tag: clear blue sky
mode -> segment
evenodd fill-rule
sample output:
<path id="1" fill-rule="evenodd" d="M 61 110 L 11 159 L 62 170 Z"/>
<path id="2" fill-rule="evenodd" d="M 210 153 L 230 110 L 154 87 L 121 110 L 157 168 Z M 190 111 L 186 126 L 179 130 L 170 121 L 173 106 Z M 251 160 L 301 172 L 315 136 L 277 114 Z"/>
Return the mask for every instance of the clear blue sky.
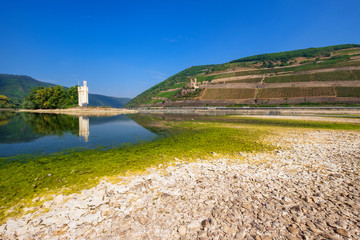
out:
<path id="1" fill-rule="evenodd" d="M 0 73 L 27 75 L 43 81 L 69 86 L 75 85 L 80 81 L 87 80 L 90 92 L 119 97 L 134 97 L 143 91 L 189 66 L 227 62 L 242 57 L 257 54 L 348 43 L 360 43 L 360 0 L 310 0 L 216 1 L 184 1 L 139 1 L 103 0 L 99 1 L 61 0 L 0 0 Z"/>

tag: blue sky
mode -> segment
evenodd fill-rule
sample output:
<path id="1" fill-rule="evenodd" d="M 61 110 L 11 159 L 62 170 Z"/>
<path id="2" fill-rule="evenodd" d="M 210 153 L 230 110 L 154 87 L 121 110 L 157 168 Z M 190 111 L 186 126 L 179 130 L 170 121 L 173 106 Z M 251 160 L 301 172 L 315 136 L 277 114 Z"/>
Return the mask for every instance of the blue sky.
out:
<path id="1" fill-rule="evenodd" d="M 42 81 L 50 82 L 66 86 L 72 86 L 87 79 L 90 92 L 119 97 L 134 97 L 154 85 L 188 67 L 196 65 L 223 63 L 242 57 L 257 54 L 348 43 L 360 43 L 360 0 L 324 0 L 226 1 L 186 1 L 150 1 L 117 1 L 103 0 L 99 1 L 35 0 L 0 0 L 0 73 L 28 75 Z"/>

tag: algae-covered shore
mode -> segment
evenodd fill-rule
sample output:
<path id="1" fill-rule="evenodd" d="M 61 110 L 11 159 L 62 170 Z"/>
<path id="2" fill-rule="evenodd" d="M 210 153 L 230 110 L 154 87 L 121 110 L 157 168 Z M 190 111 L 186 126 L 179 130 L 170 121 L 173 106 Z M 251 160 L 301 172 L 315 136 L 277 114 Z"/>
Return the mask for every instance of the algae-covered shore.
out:
<path id="1" fill-rule="evenodd" d="M 321 238 L 343 239 L 360 237 L 359 185 L 360 127 L 359 122 L 340 122 L 334 117 L 333 121 L 281 119 L 222 117 L 215 118 L 211 121 L 201 120 L 172 121 L 163 117 L 154 122 L 151 117 L 138 119 L 134 119 L 150 127 L 166 129 L 170 133 L 153 141 L 103 151 L 90 150 L 37 157 L 24 163 L 15 162 L 1 166 L 1 218 L 4 223 L 0 228 L 0 238 L 29 239 L 60 238 L 141 239 L 169 238 L 202 239 L 232 239 L 253 238 L 268 239 L 281 237 L 314 239 Z"/>

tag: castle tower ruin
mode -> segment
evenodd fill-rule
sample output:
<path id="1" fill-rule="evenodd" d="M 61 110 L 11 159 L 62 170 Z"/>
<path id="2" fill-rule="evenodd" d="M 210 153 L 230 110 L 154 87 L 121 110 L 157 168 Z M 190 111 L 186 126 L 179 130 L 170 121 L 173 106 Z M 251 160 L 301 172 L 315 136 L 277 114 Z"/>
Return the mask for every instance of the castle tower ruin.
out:
<path id="1" fill-rule="evenodd" d="M 87 81 L 83 81 L 83 86 L 79 86 L 78 89 L 78 102 L 79 106 L 84 107 L 82 106 L 87 106 L 88 104 L 88 92 Z"/>
<path id="2" fill-rule="evenodd" d="M 192 79 L 191 77 L 190 82 L 191 89 L 192 88 L 196 89 L 200 87 L 198 85 L 197 82 L 197 78 Z"/>

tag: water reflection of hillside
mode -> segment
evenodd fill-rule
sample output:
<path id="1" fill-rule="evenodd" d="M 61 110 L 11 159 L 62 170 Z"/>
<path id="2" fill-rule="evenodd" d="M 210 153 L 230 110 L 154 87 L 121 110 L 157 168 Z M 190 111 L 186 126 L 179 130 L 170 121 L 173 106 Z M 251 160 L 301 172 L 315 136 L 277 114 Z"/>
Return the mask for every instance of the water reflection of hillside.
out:
<path id="1" fill-rule="evenodd" d="M 6 111 L 2 112 L 0 110 L 0 143 L 13 143 L 30 142 L 42 137 L 51 135 L 62 136 L 67 133 L 74 135 L 83 137 L 84 141 L 87 142 L 89 138 L 90 132 L 89 125 L 98 125 L 115 122 L 119 122 L 132 121 L 125 115 L 120 115 L 108 117 L 80 117 L 68 115 L 58 114 L 25 113 L 13 112 Z"/>
<path id="2" fill-rule="evenodd" d="M 168 118 L 162 114 L 132 114 L 127 116 L 130 118 L 139 125 L 158 136 L 165 136 L 170 133 L 170 129 L 169 128 L 163 125 L 163 122 L 168 120 Z"/>
<path id="3" fill-rule="evenodd" d="M 120 146 L 123 144 L 134 143 L 144 140 L 149 140 L 157 137 L 126 116 L 98 117 L 72 116 L 52 114 L 18 113 L 20 112 L 6 113 L 0 112 L 0 122 L 4 123 L 0 128 L 0 158 L 5 157 L 14 156 L 20 154 L 44 154 L 66 150 L 87 149 L 99 148 L 104 149 Z"/>
<path id="4" fill-rule="evenodd" d="M 61 136 L 68 132 L 74 135 L 78 134 L 79 128 L 78 117 L 68 115 L 46 114 L 42 114 L 36 113 L 34 114 L 27 114 L 23 115 L 25 122 L 29 124 L 34 132 L 43 135 L 56 135 Z"/>
<path id="5" fill-rule="evenodd" d="M 64 115 L 44 114 L 27 113 L 7 112 L 0 112 L 0 122 L 5 123 L 5 124 L 0 125 L 0 143 L 11 143 L 30 142 L 47 135 L 54 135 L 61 136 L 68 132 L 77 136 L 79 127 L 78 117 Z"/>
<path id="6" fill-rule="evenodd" d="M 23 114 L 12 112 L 0 112 L 0 120 L 3 124 L 0 125 L 0 143 L 10 143 L 25 142 L 29 142 L 41 137 L 41 134 L 33 131 L 31 126 L 24 119 Z"/>

